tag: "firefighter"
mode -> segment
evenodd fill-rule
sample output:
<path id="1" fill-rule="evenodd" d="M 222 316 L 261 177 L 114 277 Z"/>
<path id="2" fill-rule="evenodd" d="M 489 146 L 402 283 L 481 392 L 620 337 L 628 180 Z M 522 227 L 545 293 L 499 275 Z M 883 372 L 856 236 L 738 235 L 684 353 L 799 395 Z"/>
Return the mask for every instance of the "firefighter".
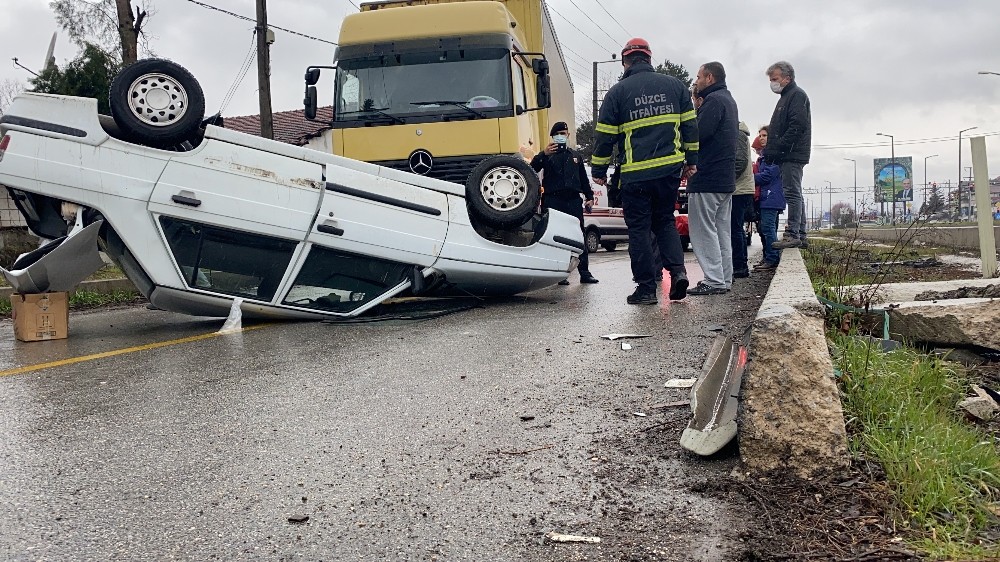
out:
<path id="1" fill-rule="evenodd" d="M 688 285 L 681 244 L 674 220 L 675 205 L 682 176 L 687 177 L 697 172 L 698 136 L 696 115 L 687 87 L 676 78 L 655 72 L 651 64 L 651 52 L 648 42 L 638 37 L 629 41 L 622 50 L 623 77 L 609 91 L 603 100 L 595 130 L 595 148 L 591 163 L 594 182 L 604 186 L 613 150 L 616 144 L 621 155 L 621 197 L 629 238 L 629 250 L 634 279 L 638 286 L 626 300 L 627 304 L 657 304 L 657 298 L 651 233 L 655 234 L 663 264 L 671 276 L 670 301 L 685 298 Z"/>

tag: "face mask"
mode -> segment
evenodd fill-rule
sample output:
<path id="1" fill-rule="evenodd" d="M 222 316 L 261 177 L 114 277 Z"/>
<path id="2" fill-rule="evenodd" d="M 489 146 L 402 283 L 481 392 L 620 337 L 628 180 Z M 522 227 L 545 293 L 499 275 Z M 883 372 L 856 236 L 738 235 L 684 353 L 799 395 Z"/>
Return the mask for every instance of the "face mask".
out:
<path id="1" fill-rule="evenodd" d="M 568 136 L 566 135 L 554 135 L 552 138 L 554 143 L 559 144 L 566 144 L 568 140 Z"/>
<path id="2" fill-rule="evenodd" d="M 779 94 L 783 91 L 783 86 L 778 82 L 770 82 L 770 87 L 773 93 Z"/>

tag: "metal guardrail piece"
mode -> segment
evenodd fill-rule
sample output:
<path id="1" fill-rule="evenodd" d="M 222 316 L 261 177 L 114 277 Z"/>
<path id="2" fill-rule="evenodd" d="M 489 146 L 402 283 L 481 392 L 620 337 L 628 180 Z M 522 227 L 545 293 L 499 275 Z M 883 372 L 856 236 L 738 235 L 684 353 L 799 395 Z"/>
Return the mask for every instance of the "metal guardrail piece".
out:
<path id="1" fill-rule="evenodd" d="M 682 447 L 697 454 L 705 456 L 716 453 L 737 435 L 737 421 L 738 397 L 747 360 L 747 349 L 735 343 L 727 337 L 719 336 L 714 340 L 698 380 L 691 389 L 690 398 L 693 418 L 683 432 L 680 441 Z"/>

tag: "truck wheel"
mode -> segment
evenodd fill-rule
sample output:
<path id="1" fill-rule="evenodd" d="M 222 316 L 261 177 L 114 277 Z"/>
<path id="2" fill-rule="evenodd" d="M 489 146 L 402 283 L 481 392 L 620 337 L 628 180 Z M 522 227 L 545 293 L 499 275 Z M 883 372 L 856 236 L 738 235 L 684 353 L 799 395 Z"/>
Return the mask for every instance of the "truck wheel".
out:
<path id="1" fill-rule="evenodd" d="M 606 251 L 611 252 L 615 251 L 617 247 L 617 243 L 615 242 L 606 242 L 602 244 L 602 246 Z"/>
<path id="2" fill-rule="evenodd" d="M 133 141 L 150 146 L 162 148 L 174 146 L 191 137 L 197 131 L 204 116 L 205 98 L 202 90 L 196 79 L 185 69 L 176 63 L 161 59 L 145 59 L 127 66 L 112 81 L 109 101 L 113 119 L 120 129 Z"/>
<path id="3" fill-rule="evenodd" d="M 597 252 L 600 245 L 600 234 L 596 229 L 592 228 L 586 231 L 585 236 L 585 242 L 586 248 L 588 253 L 592 253 Z"/>
<path id="4" fill-rule="evenodd" d="M 505 229 L 522 225 L 535 213 L 540 197 L 540 184 L 537 174 L 524 160 L 514 156 L 498 155 L 483 160 L 472 170 L 466 183 L 466 197 L 470 213 L 477 219 L 491 227 L 499 229 Z"/>

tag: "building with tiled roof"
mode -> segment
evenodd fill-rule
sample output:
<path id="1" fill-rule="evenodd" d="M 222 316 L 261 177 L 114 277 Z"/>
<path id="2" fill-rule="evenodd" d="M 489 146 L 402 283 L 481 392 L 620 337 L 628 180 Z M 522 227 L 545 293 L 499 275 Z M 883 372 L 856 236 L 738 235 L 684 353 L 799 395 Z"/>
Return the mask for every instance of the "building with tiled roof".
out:
<path id="1" fill-rule="evenodd" d="M 330 129 L 328 124 L 332 119 L 332 106 L 318 107 L 316 120 L 312 121 L 305 118 L 303 109 L 273 113 L 273 119 L 274 140 L 298 146 L 308 146 L 315 148 L 328 144 L 323 142 L 324 133 Z M 256 115 L 224 117 L 224 128 L 254 135 L 260 137 L 260 116 Z"/>

